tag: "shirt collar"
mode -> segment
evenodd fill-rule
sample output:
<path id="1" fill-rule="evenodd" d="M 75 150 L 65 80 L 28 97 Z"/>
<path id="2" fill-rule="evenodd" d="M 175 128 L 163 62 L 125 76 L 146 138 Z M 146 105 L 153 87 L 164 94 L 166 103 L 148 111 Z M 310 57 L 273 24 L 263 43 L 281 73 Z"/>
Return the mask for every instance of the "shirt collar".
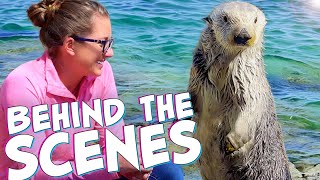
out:
<path id="1" fill-rule="evenodd" d="M 46 62 L 44 62 L 45 66 L 45 79 L 48 85 L 47 88 L 47 92 L 51 94 L 68 98 L 71 98 L 75 100 L 77 99 L 65 86 L 60 79 L 51 59 L 48 53 L 48 51 L 45 51 L 41 58 L 42 59 Z M 96 78 L 92 76 L 88 76 L 81 82 L 84 83 L 88 83 L 88 81 L 92 81 Z M 81 91 L 79 90 L 79 96 Z M 82 84 L 79 86 L 82 87 Z"/>

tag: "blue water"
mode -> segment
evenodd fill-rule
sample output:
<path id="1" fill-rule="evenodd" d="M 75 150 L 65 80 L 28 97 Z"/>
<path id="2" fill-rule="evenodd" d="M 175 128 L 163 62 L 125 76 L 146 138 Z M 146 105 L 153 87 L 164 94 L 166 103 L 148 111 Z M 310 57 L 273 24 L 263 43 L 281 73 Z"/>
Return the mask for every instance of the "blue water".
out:
<path id="1" fill-rule="evenodd" d="M 192 0 L 135 0 L 129 1 L 107 0 L 100 1 L 106 6 L 111 15 L 114 36 L 116 41 L 114 46 L 115 54 L 113 58 L 109 60 L 113 67 L 120 97 L 127 107 L 126 122 L 143 120 L 140 104 L 138 104 L 137 97 L 148 94 L 154 94 L 177 93 L 186 91 L 189 77 L 189 70 L 192 60 L 192 52 L 205 25 L 201 19 L 207 15 L 215 5 L 226 1 Z M 276 102 L 278 116 L 283 128 L 286 147 L 290 160 L 295 163 L 320 164 L 320 0 L 248 0 L 247 2 L 253 3 L 264 11 L 268 20 L 266 29 L 265 60 L 268 76 Z M 0 85 L 10 71 L 22 63 L 36 58 L 41 55 L 43 49 L 38 39 L 38 31 L 27 19 L 26 10 L 33 1 L 15 0 L 16 1 L 1 0 L 0 5 Z M 310 3 L 317 1 L 319 5 Z"/>

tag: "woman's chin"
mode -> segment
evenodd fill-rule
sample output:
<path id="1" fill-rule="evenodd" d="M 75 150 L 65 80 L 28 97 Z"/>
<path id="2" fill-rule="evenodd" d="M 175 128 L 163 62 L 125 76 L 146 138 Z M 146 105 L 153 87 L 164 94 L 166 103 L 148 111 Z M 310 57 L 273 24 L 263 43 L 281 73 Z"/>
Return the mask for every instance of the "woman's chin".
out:
<path id="1" fill-rule="evenodd" d="M 102 70 L 103 66 L 100 64 L 96 64 L 96 65 L 92 70 L 90 74 L 94 76 L 100 76 L 102 74 Z"/>
<path id="2" fill-rule="evenodd" d="M 92 75 L 95 76 L 101 76 L 102 72 L 101 70 L 97 70 L 93 72 Z"/>

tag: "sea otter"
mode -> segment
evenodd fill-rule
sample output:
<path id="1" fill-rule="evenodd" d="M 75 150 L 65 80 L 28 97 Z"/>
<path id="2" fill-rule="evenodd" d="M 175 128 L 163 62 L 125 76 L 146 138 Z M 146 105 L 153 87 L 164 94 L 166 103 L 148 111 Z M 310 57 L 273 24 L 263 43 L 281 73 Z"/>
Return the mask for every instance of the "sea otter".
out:
<path id="1" fill-rule="evenodd" d="M 291 179 L 288 164 L 288 160 L 283 142 L 281 128 L 277 120 L 273 96 L 266 76 L 263 58 L 263 42 L 266 19 L 262 11 L 253 5 L 245 2 L 228 2 L 218 6 L 204 19 L 208 24 L 202 33 L 198 44 L 194 52 L 188 89 L 190 93 L 194 111 L 193 119 L 197 124 L 197 130 L 194 136 L 202 143 L 202 154 L 198 162 L 202 178 L 206 180 L 240 179 L 259 180 L 274 180 Z"/>

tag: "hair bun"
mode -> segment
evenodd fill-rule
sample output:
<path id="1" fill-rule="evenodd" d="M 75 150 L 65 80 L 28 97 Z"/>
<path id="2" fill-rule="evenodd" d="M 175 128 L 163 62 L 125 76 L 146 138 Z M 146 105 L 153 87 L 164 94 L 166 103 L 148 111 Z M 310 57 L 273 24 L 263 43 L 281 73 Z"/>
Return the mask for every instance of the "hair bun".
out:
<path id="1" fill-rule="evenodd" d="M 60 7 L 63 2 L 62 0 L 42 0 L 42 1 L 36 4 L 31 5 L 27 11 L 28 15 L 29 18 L 34 25 L 42 28 L 43 27 L 47 26 L 51 19 L 53 18 L 56 11 L 59 10 Z"/>

